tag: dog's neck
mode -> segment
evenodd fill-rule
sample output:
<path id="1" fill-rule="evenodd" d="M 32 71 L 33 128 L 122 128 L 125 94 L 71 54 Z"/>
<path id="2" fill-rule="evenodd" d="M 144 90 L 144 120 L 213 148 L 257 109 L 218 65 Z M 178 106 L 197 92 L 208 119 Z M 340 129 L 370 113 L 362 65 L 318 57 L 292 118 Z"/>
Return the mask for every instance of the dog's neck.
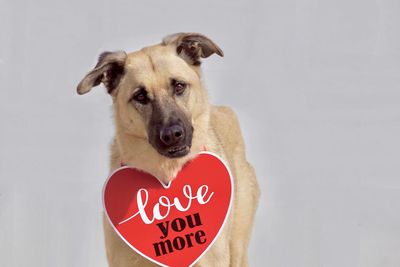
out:
<path id="1" fill-rule="evenodd" d="M 118 149 L 119 159 L 123 161 L 127 165 L 149 173 L 156 177 L 165 184 L 168 184 L 177 174 L 185 163 L 195 157 L 200 151 L 209 146 L 208 134 L 210 116 L 208 111 L 194 119 L 194 129 L 191 149 L 189 154 L 183 157 L 177 158 L 168 158 L 158 153 L 151 145 L 146 138 L 137 137 L 126 132 L 116 119 L 116 134 L 115 138 L 116 144 L 116 149 Z"/>

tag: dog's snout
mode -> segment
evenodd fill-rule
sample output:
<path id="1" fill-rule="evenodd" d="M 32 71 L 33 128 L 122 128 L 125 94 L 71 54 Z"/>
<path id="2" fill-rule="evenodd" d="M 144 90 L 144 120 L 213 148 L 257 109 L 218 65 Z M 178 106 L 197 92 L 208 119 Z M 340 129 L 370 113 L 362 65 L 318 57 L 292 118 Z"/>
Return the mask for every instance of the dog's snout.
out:
<path id="1" fill-rule="evenodd" d="M 186 116 L 184 112 L 177 105 L 170 101 L 164 100 L 164 102 L 156 102 L 162 100 L 156 100 L 152 104 L 153 109 L 149 123 L 148 128 L 149 143 L 162 155 L 170 158 L 174 158 L 186 156 L 190 151 L 192 143 L 193 131 L 192 125 L 190 122 L 191 118 Z"/>
<path id="2" fill-rule="evenodd" d="M 162 128 L 160 132 L 160 139 L 165 145 L 170 146 L 176 144 L 182 140 L 183 138 L 184 140 L 184 130 L 182 126 L 176 124 L 171 126 Z"/>

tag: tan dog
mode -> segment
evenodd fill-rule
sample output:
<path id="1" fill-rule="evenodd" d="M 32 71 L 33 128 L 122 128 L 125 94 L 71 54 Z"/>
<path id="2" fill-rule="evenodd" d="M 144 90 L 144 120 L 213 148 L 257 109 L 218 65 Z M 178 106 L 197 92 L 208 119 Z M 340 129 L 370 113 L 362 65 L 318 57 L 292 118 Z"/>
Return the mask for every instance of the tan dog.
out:
<path id="1" fill-rule="evenodd" d="M 230 108 L 209 105 L 207 93 L 202 83 L 202 76 L 200 66 L 200 58 L 206 58 L 215 53 L 223 57 L 221 49 L 207 37 L 196 33 L 180 33 L 165 37 L 161 44 L 147 47 L 133 53 L 117 52 L 106 52 L 100 55 L 97 65 L 83 79 L 78 86 L 78 93 L 83 95 L 102 82 L 112 97 L 116 130 L 116 136 L 111 148 L 111 171 L 118 168 L 121 161 L 151 174 L 166 183 L 173 179 L 184 163 L 192 158 L 205 147 L 223 158 L 229 165 L 234 178 L 235 187 L 234 204 L 223 230 L 217 240 L 202 258 L 194 266 L 218 267 L 234 266 L 241 267 L 248 266 L 247 251 L 259 195 L 259 190 L 254 171 L 246 160 L 244 146 L 237 118 Z M 105 241 L 109 265 L 113 267 L 140 266 L 157 266 L 129 248 L 116 234 L 106 218 L 104 221 Z"/>

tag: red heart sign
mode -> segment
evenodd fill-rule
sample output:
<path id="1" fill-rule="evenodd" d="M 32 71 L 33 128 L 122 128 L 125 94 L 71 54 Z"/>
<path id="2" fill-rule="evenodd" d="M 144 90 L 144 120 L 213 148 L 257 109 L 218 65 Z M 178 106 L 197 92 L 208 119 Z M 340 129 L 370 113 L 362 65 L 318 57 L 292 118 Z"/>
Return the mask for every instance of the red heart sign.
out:
<path id="1" fill-rule="evenodd" d="M 111 224 L 120 237 L 134 250 L 148 259 L 162 266 L 181 267 L 187 267 L 193 265 L 207 250 L 213 243 L 224 225 L 232 201 L 233 191 L 233 183 L 229 169 L 219 157 L 209 152 L 201 152 L 197 157 L 186 164 L 168 186 L 164 186 L 158 179 L 151 175 L 129 167 L 124 167 L 117 170 L 108 178 L 104 187 L 103 194 L 104 208 Z"/>

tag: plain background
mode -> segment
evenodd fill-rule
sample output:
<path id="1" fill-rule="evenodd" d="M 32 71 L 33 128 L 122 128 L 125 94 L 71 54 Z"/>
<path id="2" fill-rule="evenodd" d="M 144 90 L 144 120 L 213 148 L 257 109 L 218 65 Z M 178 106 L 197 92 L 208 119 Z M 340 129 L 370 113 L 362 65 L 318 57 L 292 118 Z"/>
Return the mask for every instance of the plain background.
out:
<path id="1" fill-rule="evenodd" d="M 105 50 L 136 50 L 146 45 L 157 43 L 167 34 L 182 31 L 202 32 L 212 38 L 225 52 L 225 58 L 214 56 L 204 61 L 204 75 L 212 102 L 231 106 L 239 116 L 247 147 L 248 158 L 255 166 L 262 192 L 250 253 L 251 266 L 286 267 L 394 267 L 400 266 L 400 50 L 400 2 L 396 0 L 330 0 L 204 1 L 58 1 L 0 1 L 0 9 L 0 266 L 66 266 L 106 266 L 101 223 L 101 190 L 108 173 L 108 147 L 113 134 L 111 115 L 111 100 L 102 87 L 96 88 L 88 95 L 78 96 L 75 91 L 77 83 L 93 66 L 99 53 Z"/>

